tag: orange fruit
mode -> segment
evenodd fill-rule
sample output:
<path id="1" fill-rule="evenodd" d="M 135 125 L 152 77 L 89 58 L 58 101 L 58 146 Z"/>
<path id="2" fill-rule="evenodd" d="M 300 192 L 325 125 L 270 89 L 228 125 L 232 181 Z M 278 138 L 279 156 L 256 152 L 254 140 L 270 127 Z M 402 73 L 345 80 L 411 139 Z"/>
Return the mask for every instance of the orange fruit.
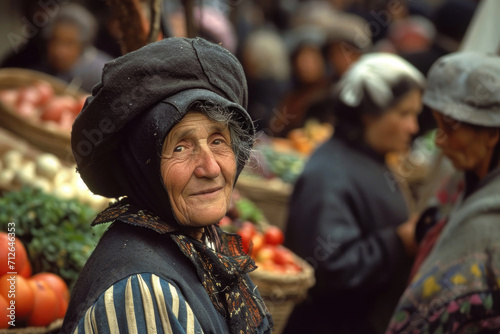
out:
<path id="1" fill-rule="evenodd" d="M 15 308 L 16 320 L 20 320 L 27 319 L 34 307 L 34 292 L 26 279 L 20 275 L 14 275 L 6 274 L 0 277 L 0 294 L 9 304 L 13 299 L 15 302 Z"/>
<path id="2" fill-rule="evenodd" d="M 32 274 L 32 267 L 30 261 L 28 260 L 23 268 L 19 274 L 23 277 L 26 278 L 30 278 Z"/>
<path id="3" fill-rule="evenodd" d="M 8 318 L 10 311 L 8 310 L 9 304 L 6 299 L 2 296 L 0 296 L 0 329 L 6 329 L 10 326 L 9 325 L 10 318 Z"/>
<path id="4" fill-rule="evenodd" d="M 37 281 L 42 281 L 48 284 L 48 285 L 55 293 L 57 297 L 59 306 L 57 318 L 63 318 L 66 312 L 68 305 L 70 296 L 68 287 L 64 280 L 59 276 L 53 273 L 43 272 L 44 273 L 39 273 L 33 276 L 31 279 Z"/>
<path id="5" fill-rule="evenodd" d="M 9 234 L 4 232 L 0 232 L 0 276 L 1 276 L 9 272 L 20 273 L 23 269 L 28 259 L 27 251 L 22 243 L 19 239 L 14 237 L 13 233 Z"/>
<path id="6" fill-rule="evenodd" d="M 34 306 L 32 311 L 28 319 L 28 326 L 47 326 L 52 322 L 57 319 L 59 308 L 59 303 L 56 294 L 49 286 L 46 282 L 29 279 L 28 282 L 32 288 L 34 292 Z"/>

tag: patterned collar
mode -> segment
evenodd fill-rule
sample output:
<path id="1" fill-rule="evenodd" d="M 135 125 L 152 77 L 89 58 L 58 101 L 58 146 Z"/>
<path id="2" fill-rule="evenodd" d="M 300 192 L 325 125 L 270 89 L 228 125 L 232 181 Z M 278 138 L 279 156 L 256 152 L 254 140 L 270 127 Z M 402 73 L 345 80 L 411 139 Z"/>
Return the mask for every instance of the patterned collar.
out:
<path id="1" fill-rule="evenodd" d="M 225 233 L 216 225 L 207 226 L 205 235 L 209 238 L 213 248 L 185 234 L 180 226 L 172 226 L 166 223 L 159 217 L 145 210 L 140 210 L 133 204 L 122 201 L 112 205 L 97 216 L 92 225 L 114 222 L 120 222 L 151 229 L 160 234 L 169 234 L 173 241 L 177 244 L 184 255 L 189 258 L 196 268 L 198 277 L 208 294 L 216 310 L 227 319 L 231 333 L 259 333 L 265 323 L 272 327 L 272 319 L 261 297 L 249 287 L 246 274 L 256 269 L 255 262 L 243 250 L 240 235 Z"/>

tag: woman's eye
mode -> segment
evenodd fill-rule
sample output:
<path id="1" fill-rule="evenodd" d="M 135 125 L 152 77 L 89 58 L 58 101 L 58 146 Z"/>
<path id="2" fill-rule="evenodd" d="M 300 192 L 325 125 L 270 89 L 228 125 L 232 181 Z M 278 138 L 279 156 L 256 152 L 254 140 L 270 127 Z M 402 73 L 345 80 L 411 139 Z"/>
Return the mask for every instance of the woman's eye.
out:
<path id="1" fill-rule="evenodd" d="M 178 153 L 183 151 L 184 150 L 184 146 L 176 146 L 173 151 Z"/>

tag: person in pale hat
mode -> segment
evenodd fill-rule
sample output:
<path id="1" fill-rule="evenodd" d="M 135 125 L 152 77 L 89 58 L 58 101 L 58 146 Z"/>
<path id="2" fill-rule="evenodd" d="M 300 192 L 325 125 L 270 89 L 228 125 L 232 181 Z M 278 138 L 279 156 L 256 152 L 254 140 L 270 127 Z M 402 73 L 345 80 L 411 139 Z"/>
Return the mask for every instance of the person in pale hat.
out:
<path id="1" fill-rule="evenodd" d="M 61 333 L 188 333 L 271 333 L 272 320 L 261 297 L 247 274 L 257 267 L 249 255 L 244 252 L 238 235 L 224 233 L 217 225 L 228 209 L 234 185 L 249 156 L 254 139 L 254 125 L 245 108 L 247 104 L 247 89 L 243 69 L 237 59 L 226 49 L 203 39 L 169 38 L 148 45 L 107 63 L 104 69 L 101 82 L 95 86 L 73 126 L 72 147 L 80 176 L 94 193 L 119 200 L 97 216 L 92 224 L 111 223 L 81 273 L 73 289 Z"/>
<path id="2" fill-rule="evenodd" d="M 302 173 L 295 183 L 289 202 L 288 218 L 285 233 L 285 244 L 301 257 L 310 262 L 315 269 L 316 286 L 312 287 L 305 301 L 295 307 L 284 333 L 380 333 L 385 330 L 395 305 L 406 284 L 415 243 L 413 238 L 414 222 L 410 216 L 410 208 L 385 159 L 387 153 L 408 150 L 413 134 L 418 130 L 417 116 L 422 106 L 421 97 L 425 81 L 423 76 L 417 69 L 396 55 L 381 53 L 365 54 L 346 72 L 333 90 L 329 105 L 336 118 L 334 135 L 316 150 L 309 158 Z"/>
<path id="3" fill-rule="evenodd" d="M 388 329 L 387 333 L 491 333 L 498 333 L 500 329 L 500 291 L 498 287 L 500 280 L 500 91 L 500 57 L 470 52 L 457 52 L 439 58 L 428 73 L 428 85 L 422 100 L 431 109 L 438 126 L 436 144 L 457 170 L 462 171 L 465 185 L 449 215 L 436 224 L 425 236 L 419 248 L 414 268 L 415 275 L 400 300 Z"/>

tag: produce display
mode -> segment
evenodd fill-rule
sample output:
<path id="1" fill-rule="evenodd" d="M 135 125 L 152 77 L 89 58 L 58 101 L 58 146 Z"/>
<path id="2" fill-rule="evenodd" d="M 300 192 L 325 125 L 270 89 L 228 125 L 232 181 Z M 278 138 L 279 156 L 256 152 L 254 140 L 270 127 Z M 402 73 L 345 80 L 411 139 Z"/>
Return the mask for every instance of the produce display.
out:
<path id="1" fill-rule="evenodd" d="M 51 193 L 63 199 L 76 199 L 97 209 L 101 209 L 107 206 L 109 199 L 93 194 L 88 188 L 76 171 L 76 166 L 69 167 L 63 164 L 55 155 L 48 153 L 43 153 L 33 157 L 27 155 L 18 150 L 11 149 L 2 154 L 0 152 L 0 188 L 7 189 L 17 189 L 23 186 L 30 186 L 40 189 L 47 193 Z"/>
<path id="2" fill-rule="evenodd" d="M 0 101 L 23 117 L 32 120 L 69 132 L 76 117 L 82 109 L 86 96 L 76 98 L 70 95 L 56 95 L 51 84 L 41 80 L 33 84 L 10 89 L 0 90 Z"/>
<path id="3" fill-rule="evenodd" d="M 290 151 L 281 152 L 271 145 L 263 145 L 258 149 L 262 155 L 265 165 L 260 174 L 266 178 L 278 178 L 284 182 L 287 183 L 293 184 L 302 171 L 305 163 L 305 158 L 297 153 Z"/>
<path id="4" fill-rule="evenodd" d="M 276 178 L 286 183 L 293 184 L 302 171 L 305 163 L 308 157 L 318 146 L 333 135 L 333 128 L 331 124 L 327 123 L 320 123 L 315 120 L 308 120 L 303 128 L 294 129 L 288 134 L 287 138 L 267 138 L 263 137 L 255 144 L 256 158 L 256 162 L 246 169 L 251 174 L 255 174 L 267 179 L 271 179 Z"/>
<path id="5" fill-rule="evenodd" d="M 8 233 L 0 232 L 0 317 L 0 329 L 24 327 L 28 326 L 39 327 L 47 326 L 57 319 L 62 319 L 66 312 L 70 298 L 68 286 L 64 280 L 56 274 L 49 272 L 42 272 L 32 275 L 30 259 L 26 250 L 25 245 L 13 232 Z M 9 225 L 9 231 L 13 231 L 14 225 Z"/>
<path id="6" fill-rule="evenodd" d="M 14 226 L 16 236 L 26 247 L 30 265 L 33 273 L 50 272 L 57 274 L 71 287 L 76 280 L 80 272 L 107 226 L 101 225 L 91 228 L 90 224 L 97 214 L 96 210 L 73 199 L 62 199 L 54 195 L 45 193 L 39 189 L 25 187 L 18 191 L 5 192 L 0 199 L 0 231 L 8 231 L 8 228 Z M 15 270 L 20 274 L 23 270 L 21 260 L 16 258 L 16 265 L 21 266 Z M 2 260 L 1 266 L 7 262 Z"/>
<path id="7" fill-rule="evenodd" d="M 303 154 L 307 155 L 311 154 L 314 149 L 329 138 L 330 138 L 333 133 L 333 126 L 329 123 L 321 123 L 314 119 L 310 119 L 305 123 L 304 127 L 292 130 L 288 133 L 287 137 L 290 141 L 293 148 L 299 152 Z"/>
<path id="8" fill-rule="evenodd" d="M 302 268 L 296 263 L 294 254 L 288 249 L 283 246 L 284 236 L 282 231 L 276 226 L 268 224 L 260 211 L 252 202 L 247 199 L 240 197 L 236 190 L 233 194 L 233 200 L 234 206 L 228 210 L 228 214 L 219 222 L 219 226 L 224 230 L 240 235 L 244 251 L 254 259 L 258 269 L 281 274 L 295 274 L 301 272 Z"/>

